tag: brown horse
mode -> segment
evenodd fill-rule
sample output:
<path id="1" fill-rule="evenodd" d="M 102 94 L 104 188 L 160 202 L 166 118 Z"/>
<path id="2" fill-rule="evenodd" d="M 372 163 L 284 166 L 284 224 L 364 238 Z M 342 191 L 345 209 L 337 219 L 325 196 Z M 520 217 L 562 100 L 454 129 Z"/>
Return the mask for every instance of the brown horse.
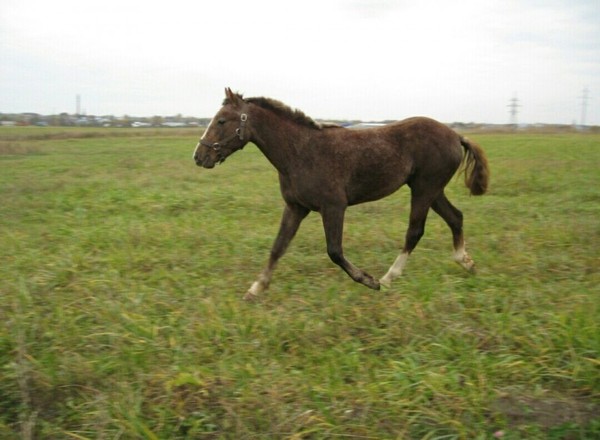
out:
<path id="1" fill-rule="evenodd" d="M 252 141 L 278 171 L 282 196 L 286 204 L 279 231 L 271 251 L 267 265 L 245 295 L 245 299 L 252 299 L 268 288 L 275 267 L 297 231 L 302 220 L 312 211 L 320 212 L 323 221 L 329 257 L 355 281 L 373 289 L 390 286 L 393 279 L 400 276 L 408 258 L 423 234 L 428 212 L 431 208 L 444 219 L 452 231 L 455 261 L 469 271 L 474 271 L 474 263 L 465 250 L 462 213 L 449 202 L 444 193 L 444 188 L 464 161 L 465 183 L 472 195 L 480 195 L 486 192 L 489 174 L 487 160 L 482 149 L 441 123 L 422 117 L 411 118 L 382 127 L 360 130 L 345 129 L 339 126 L 319 124 L 301 112 L 270 98 L 244 98 L 228 89 L 222 107 L 214 117 L 197 145 L 193 155 L 196 164 L 210 169 Z M 406 183 L 411 188 L 411 211 L 403 249 L 388 271 L 379 281 L 347 260 L 343 254 L 342 237 L 345 210 L 349 206 L 382 198 L 393 193 Z"/>

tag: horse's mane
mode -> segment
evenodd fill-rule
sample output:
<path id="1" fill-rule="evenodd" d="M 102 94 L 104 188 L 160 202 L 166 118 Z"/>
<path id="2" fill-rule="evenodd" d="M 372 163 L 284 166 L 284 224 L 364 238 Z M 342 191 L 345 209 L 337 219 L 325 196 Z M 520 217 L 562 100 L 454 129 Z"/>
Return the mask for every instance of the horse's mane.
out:
<path id="1" fill-rule="evenodd" d="M 326 128 L 340 127 L 338 125 L 329 123 L 322 124 L 305 115 L 301 110 L 294 109 L 279 101 L 272 98 L 260 97 L 243 98 L 243 95 L 237 94 L 238 97 L 248 103 L 256 105 L 264 109 L 269 110 L 280 116 L 298 124 L 307 127 L 320 130 Z M 223 103 L 223 105 L 229 104 L 230 100 L 226 98 Z"/>

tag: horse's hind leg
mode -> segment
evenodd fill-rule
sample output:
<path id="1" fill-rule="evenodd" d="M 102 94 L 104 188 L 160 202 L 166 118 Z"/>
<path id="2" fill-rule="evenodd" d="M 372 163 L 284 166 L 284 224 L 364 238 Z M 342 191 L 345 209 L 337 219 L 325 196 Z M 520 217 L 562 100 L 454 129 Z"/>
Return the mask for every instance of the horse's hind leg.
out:
<path id="1" fill-rule="evenodd" d="M 466 270 L 470 272 L 475 272 L 475 267 L 473 261 L 466 251 L 463 232 L 463 216 L 461 211 L 452 205 L 443 193 L 433 202 L 432 207 L 435 212 L 443 218 L 450 228 L 452 232 L 454 249 L 453 259 Z"/>
<path id="2" fill-rule="evenodd" d="M 282 218 L 279 231 L 276 239 L 272 247 L 269 260 L 267 265 L 258 278 L 251 286 L 244 296 L 244 300 L 251 300 L 257 297 L 261 293 L 268 288 L 273 272 L 278 261 L 285 252 L 291 241 L 295 235 L 302 221 L 308 214 L 309 210 L 300 206 L 292 205 L 286 205 Z"/>

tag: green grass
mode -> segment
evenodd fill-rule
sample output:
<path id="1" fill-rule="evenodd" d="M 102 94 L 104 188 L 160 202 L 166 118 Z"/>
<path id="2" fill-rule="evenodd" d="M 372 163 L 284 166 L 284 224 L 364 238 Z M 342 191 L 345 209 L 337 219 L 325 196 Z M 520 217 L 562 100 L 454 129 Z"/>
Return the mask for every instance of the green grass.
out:
<path id="1" fill-rule="evenodd" d="M 600 302 L 600 135 L 472 134 L 488 153 L 492 171 L 491 191 L 483 197 L 470 197 L 460 178 L 454 179 L 447 190 L 450 200 L 464 212 L 468 247 L 479 268 L 477 276 L 469 276 L 451 261 L 451 235 L 437 215 L 430 214 L 425 235 L 408 264 L 404 276 L 387 292 L 374 292 L 354 283 L 328 260 L 319 215 L 311 214 L 277 269 L 269 292 L 255 304 L 240 299 L 265 263 L 276 232 L 282 207 L 275 171 L 252 145 L 212 171 L 198 169 L 190 157 L 199 133 L 163 130 L 102 133 L 75 129 L 44 135 L 43 129 L 1 129 L 0 142 L 0 438 L 149 439 L 384 439 L 583 439 L 600 437 L 600 339 L 598 306 Z M 408 216 L 408 191 L 403 189 L 389 199 L 349 209 L 345 232 L 345 253 L 355 263 L 377 277 L 383 275 L 400 250 Z"/>

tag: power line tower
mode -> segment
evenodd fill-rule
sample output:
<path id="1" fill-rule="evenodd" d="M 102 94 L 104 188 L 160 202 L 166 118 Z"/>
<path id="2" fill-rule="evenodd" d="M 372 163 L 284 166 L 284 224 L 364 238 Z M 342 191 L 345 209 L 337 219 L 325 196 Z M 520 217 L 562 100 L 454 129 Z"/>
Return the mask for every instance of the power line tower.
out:
<path id="1" fill-rule="evenodd" d="M 518 123 L 517 114 L 518 116 L 518 108 L 522 106 L 519 104 L 519 100 L 516 95 L 511 99 L 509 104 L 508 106 L 510 110 L 509 112 L 510 116 L 510 124 L 514 127 L 516 127 Z"/>
<path id="2" fill-rule="evenodd" d="M 590 100 L 589 94 L 589 90 L 586 86 L 582 91 L 582 95 L 578 98 L 581 100 L 581 119 L 580 124 L 583 128 L 585 126 L 586 122 L 587 106 L 589 98 Z"/>

